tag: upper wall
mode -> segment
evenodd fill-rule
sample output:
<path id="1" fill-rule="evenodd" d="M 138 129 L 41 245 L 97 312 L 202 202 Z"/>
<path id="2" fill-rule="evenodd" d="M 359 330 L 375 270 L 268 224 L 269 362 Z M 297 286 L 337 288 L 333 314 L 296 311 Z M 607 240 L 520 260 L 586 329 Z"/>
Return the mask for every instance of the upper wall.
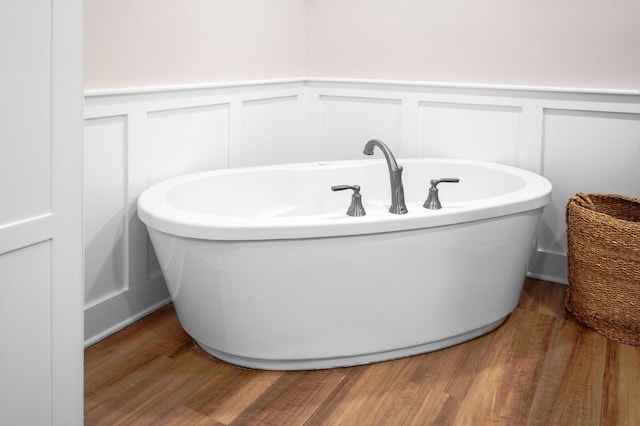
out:
<path id="1" fill-rule="evenodd" d="M 563 0 L 479 1 L 471 0 L 211 0 L 85 0 L 85 88 L 98 89 L 297 77 L 303 76 L 427 81 L 636 90 L 640 88 L 640 57 L 637 53 L 637 44 L 640 40 L 640 2 L 633 0 L 605 1 Z"/>
<path id="2" fill-rule="evenodd" d="M 100 89 L 198 83 L 222 81 L 297 77 L 305 74 L 305 34 L 306 0 L 109 0 L 84 0 L 85 10 L 84 22 L 85 40 L 85 89 Z"/>
<path id="3" fill-rule="evenodd" d="M 359 78 L 569 87 L 637 90 L 640 86 L 640 57 L 637 53 L 640 31 L 637 19 L 640 14 L 640 1 L 624 0 L 614 2 L 573 0 L 523 0 L 519 1 L 497 0 L 443 0 L 308 0 L 308 50 L 307 69 L 310 75 L 321 77 Z"/>

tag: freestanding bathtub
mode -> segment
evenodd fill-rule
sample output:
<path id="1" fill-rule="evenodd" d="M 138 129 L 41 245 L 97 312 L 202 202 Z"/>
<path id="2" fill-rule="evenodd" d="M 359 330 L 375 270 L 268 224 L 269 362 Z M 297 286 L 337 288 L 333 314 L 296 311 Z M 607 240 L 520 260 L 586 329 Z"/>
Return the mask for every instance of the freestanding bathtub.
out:
<path id="1" fill-rule="evenodd" d="M 211 171 L 179 177 L 158 184 L 145 191 L 138 200 L 139 217 L 146 224 L 182 327 L 207 352 L 230 363 L 253 368 L 281 370 L 328 368 L 375 362 L 432 351 L 472 339 L 497 328 L 517 305 L 542 210 L 550 199 L 551 183 L 537 174 L 504 165 L 462 160 L 402 159 L 408 214 L 389 214 L 389 177 L 384 160 L 366 159 Z M 346 214 L 352 191 L 331 192 L 331 185 L 360 185 L 366 216 L 352 217 Z M 439 185 L 442 210 L 423 209 L 431 178 L 458 177 L 460 182 Z"/>

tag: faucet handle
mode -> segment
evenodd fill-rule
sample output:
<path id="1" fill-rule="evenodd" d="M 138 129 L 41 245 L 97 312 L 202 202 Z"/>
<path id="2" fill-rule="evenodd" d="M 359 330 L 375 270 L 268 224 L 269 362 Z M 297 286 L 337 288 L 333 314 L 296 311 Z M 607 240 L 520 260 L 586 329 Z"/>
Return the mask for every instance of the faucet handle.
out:
<path id="1" fill-rule="evenodd" d="M 436 187 L 439 183 L 444 182 L 453 183 L 457 183 L 460 181 L 459 178 L 443 178 L 439 179 L 433 179 L 429 182 L 431 183 L 432 187 Z"/>
<path id="2" fill-rule="evenodd" d="M 360 186 L 358 185 L 348 186 L 350 185 L 338 185 L 330 187 L 334 191 L 338 191 L 350 189 L 354 191 L 352 195 L 351 203 L 347 211 L 347 215 L 357 217 L 366 215 L 366 213 L 362 203 L 360 191 Z"/>
<path id="3" fill-rule="evenodd" d="M 423 206 L 425 208 L 434 210 L 442 208 L 441 204 L 439 200 L 437 184 L 444 182 L 453 183 L 457 183 L 460 181 L 459 178 L 442 178 L 440 179 L 433 179 L 430 181 L 431 187 L 430 186 L 428 197 Z"/>
<path id="4" fill-rule="evenodd" d="M 350 189 L 354 190 L 354 192 L 359 192 L 361 188 L 360 187 L 359 185 L 352 185 L 354 186 L 346 185 L 337 185 L 335 186 L 331 186 L 331 189 L 334 191 L 338 191 Z"/>

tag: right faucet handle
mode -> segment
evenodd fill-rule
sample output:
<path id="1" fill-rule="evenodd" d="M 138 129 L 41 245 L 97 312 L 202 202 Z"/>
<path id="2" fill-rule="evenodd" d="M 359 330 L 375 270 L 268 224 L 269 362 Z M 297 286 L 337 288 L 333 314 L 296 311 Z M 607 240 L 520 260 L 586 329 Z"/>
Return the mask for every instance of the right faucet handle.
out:
<path id="1" fill-rule="evenodd" d="M 432 187 L 436 187 L 437 185 L 438 184 L 442 182 L 455 183 L 457 183 L 461 180 L 458 178 L 442 178 L 440 179 L 434 179 L 430 182 L 432 186 Z"/>
<path id="2" fill-rule="evenodd" d="M 442 178 L 440 179 L 432 179 L 430 182 L 431 186 L 429 190 L 428 198 L 423 205 L 424 208 L 431 209 L 433 210 L 442 208 L 441 204 L 439 200 L 437 185 L 442 182 L 453 183 L 457 183 L 460 181 L 459 178 Z"/>

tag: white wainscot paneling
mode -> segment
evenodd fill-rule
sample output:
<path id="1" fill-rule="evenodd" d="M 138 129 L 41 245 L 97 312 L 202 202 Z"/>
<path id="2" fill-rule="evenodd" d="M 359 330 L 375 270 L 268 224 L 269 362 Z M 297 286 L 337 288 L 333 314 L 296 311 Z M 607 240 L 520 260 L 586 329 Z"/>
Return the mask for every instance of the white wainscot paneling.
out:
<path id="1" fill-rule="evenodd" d="M 0 255 L 0 333 L 0 375 L 2 383 L 0 387 L 0 399 L 3 409 L 0 417 L 10 424 L 50 424 L 51 408 L 51 321 L 51 243 L 47 241 Z"/>
<path id="2" fill-rule="evenodd" d="M 84 138 L 84 235 L 85 257 L 85 305 L 92 305 L 125 289 L 127 284 L 127 243 L 125 237 L 127 159 L 127 123 L 126 116 L 118 116 L 86 120 Z"/>
<path id="3" fill-rule="evenodd" d="M 49 32 L 50 18 L 47 13 L 36 13 L 36 7 L 29 8 L 25 6 L 33 15 L 29 17 L 29 25 L 19 17 L 0 21 L 0 26 L 10 24 L 0 29 L 0 36 L 4 40 L 20 39 L 19 49 L 11 50 L 11 43 L 2 45 L 2 68 L 0 72 L 0 113 L 1 117 L 0 144 L 0 182 L 5 183 L 0 185 L 0 226 L 48 213 L 51 208 L 50 190 L 51 186 L 50 132 L 51 128 L 50 115 L 50 101 L 46 97 L 50 92 L 50 36 Z M 32 55 L 24 52 L 38 52 Z M 25 84 L 15 84 L 19 81 Z"/>
<path id="4" fill-rule="evenodd" d="M 419 128 L 418 145 L 418 156 L 425 157 L 460 158 L 490 161 L 511 165 L 517 165 L 517 159 L 519 136 L 519 127 L 521 111 L 520 107 L 430 102 L 420 102 L 418 124 Z"/>
<path id="5" fill-rule="evenodd" d="M 142 153 L 135 167 L 138 177 L 144 177 L 146 182 L 143 188 L 168 178 L 191 173 L 228 167 L 230 108 L 229 104 L 212 105 L 173 109 L 147 113 L 146 130 L 146 140 L 138 142 L 145 144 L 138 152 Z M 130 240 L 132 264 L 130 270 L 132 280 L 131 285 L 137 285 L 160 274 L 157 259 L 148 239 L 144 226 L 138 218 L 136 214 L 132 214 L 130 226 L 131 231 Z M 140 195 L 136 192 L 135 199 Z"/>
<path id="6" fill-rule="evenodd" d="M 0 198 L 1 202 L 0 215 L 0 226 L 22 220 L 26 218 L 39 216 L 50 211 L 50 163 L 48 130 L 49 126 L 48 122 L 40 123 L 36 121 L 23 126 L 21 131 L 29 134 L 20 138 L 3 140 L 0 144 L 0 182 L 11 182 L 11 184 L 0 185 Z M 11 124 L 11 118 L 2 117 L 2 126 Z M 38 113 L 34 111 L 32 117 L 36 117 Z"/>
<path id="7" fill-rule="evenodd" d="M 273 164 L 289 163 L 297 161 L 296 148 L 299 142 L 297 133 L 298 109 L 298 96 L 293 96 L 248 101 L 244 101 L 242 105 L 242 131 L 241 145 L 238 149 L 240 158 L 231 162 L 231 167 L 244 166 L 253 166 Z"/>
<path id="8" fill-rule="evenodd" d="M 148 185 L 179 175 L 195 172 L 228 167 L 229 104 L 222 104 L 209 106 L 174 109 L 147 113 L 147 126 L 146 145 L 143 149 L 145 161 L 144 167 Z"/>
<path id="9" fill-rule="evenodd" d="M 50 118 L 51 68 L 51 5 L 46 2 L 24 4 L 20 2 L 2 2 L 0 9 L 0 38 L 2 42 L 2 64 L 0 70 L 0 181 L 0 191 L 0 226 L 48 213 L 51 209 L 50 186 L 50 140 L 51 122 Z"/>
<path id="10" fill-rule="evenodd" d="M 136 199 L 148 185 L 177 175 L 212 169 L 304 161 L 362 159 L 363 146 L 371 138 L 384 140 L 399 158 L 420 156 L 466 158 L 499 162 L 543 173 L 554 184 L 553 201 L 547 206 L 529 274 L 542 278 L 566 283 L 564 204 L 576 192 L 615 192 L 640 197 L 640 112 L 636 95 L 573 93 L 495 89 L 455 88 L 384 84 L 361 84 L 351 81 L 311 81 L 306 83 L 202 87 L 179 91 L 154 91 L 147 93 L 94 94 L 86 105 L 85 208 L 87 303 L 85 313 L 85 331 L 88 344 L 97 341 L 167 302 L 169 298 L 143 224 L 137 218 Z M 51 218 L 35 218 L 39 228 L 50 226 Z M 381 174 L 379 188 L 388 188 L 387 178 Z M 27 246 L 43 239 L 21 238 Z M 30 208 L 28 218 L 42 208 Z M 47 193 L 38 203 L 48 205 Z M 49 181 L 37 179 L 39 185 Z M 42 163 L 45 177 L 47 164 Z M 25 234 L 17 229 L 12 234 Z"/>
<path id="11" fill-rule="evenodd" d="M 321 95 L 320 100 L 320 107 L 319 122 L 317 126 L 319 134 L 319 151 L 321 160 L 363 159 L 362 151 L 367 141 L 371 139 L 379 139 L 386 143 L 398 158 L 405 155 L 401 149 L 401 124 L 402 104 L 400 100 L 357 97 L 335 96 Z"/>
<path id="12" fill-rule="evenodd" d="M 615 193 L 640 198 L 640 114 L 548 109 L 544 113 L 543 175 L 551 181 L 553 188 L 552 201 L 545 209 L 539 237 L 539 248 L 550 253 L 566 254 L 565 208 L 569 198 L 578 192 L 593 193 Z"/>

